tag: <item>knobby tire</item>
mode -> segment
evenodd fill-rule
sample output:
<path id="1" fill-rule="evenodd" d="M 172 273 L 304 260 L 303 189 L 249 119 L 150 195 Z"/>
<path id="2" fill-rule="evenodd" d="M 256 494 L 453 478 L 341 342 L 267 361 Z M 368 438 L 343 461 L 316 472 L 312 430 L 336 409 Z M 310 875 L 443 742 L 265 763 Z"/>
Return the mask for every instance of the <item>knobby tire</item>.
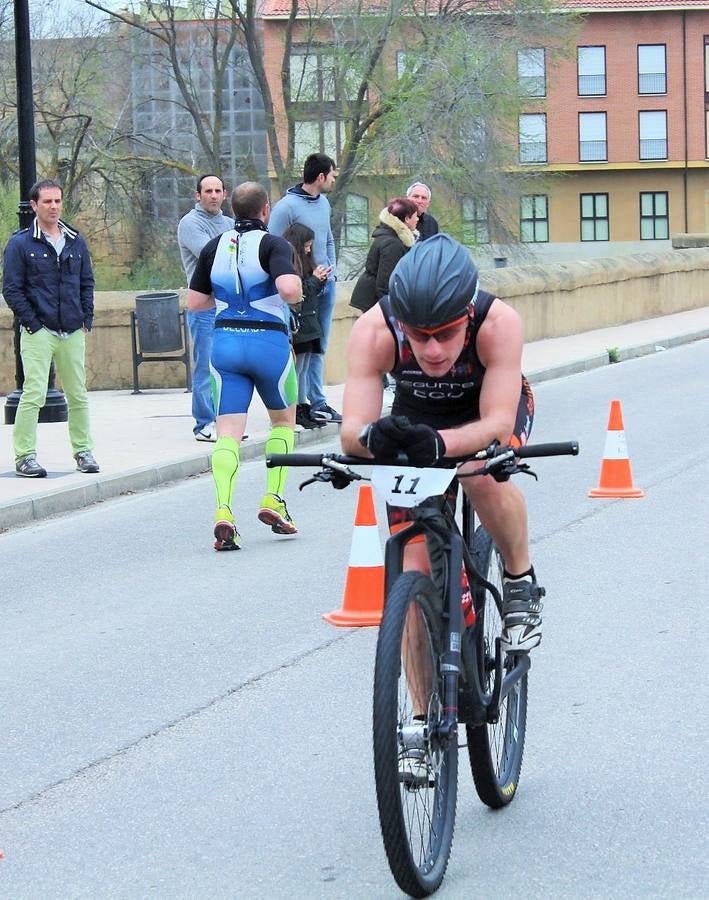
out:
<path id="1" fill-rule="evenodd" d="M 473 778 L 478 795 L 483 802 L 492 808 L 500 808 L 508 804 L 514 797 L 517 789 L 522 763 L 526 730 L 528 678 L 526 673 L 502 702 L 498 722 L 466 727 L 470 762 Z M 484 692 L 489 696 L 492 689 L 495 640 L 502 631 L 501 611 L 491 593 L 478 584 L 475 596 L 477 646 L 480 677 Z M 483 528 L 479 526 L 474 535 L 472 551 L 477 570 L 502 593 L 502 559 L 490 536 Z"/>
<path id="2" fill-rule="evenodd" d="M 406 572 L 396 580 L 386 601 L 378 638 L 374 679 L 373 716 L 373 743 L 376 793 L 383 841 L 391 871 L 399 887 L 412 897 L 426 897 L 441 885 L 447 866 L 454 833 L 457 790 L 458 747 L 454 739 L 442 748 L 432 737 L 442 709 L 442 679 L 440 671 L 441 636 L 440 601 L 431 579 L 417 572 Z M 405 731 L 418 728 L 425 718 L 427 739 L 424 752 L 428 767 L 424 786 L 406 786 L 406 763 L 400 763 L 400 755 L 406 756 Z M 426 715 L 418 712 L 426 703 Z M 418 696 L 418 707 L 414 708 L 414 696 Z"/>

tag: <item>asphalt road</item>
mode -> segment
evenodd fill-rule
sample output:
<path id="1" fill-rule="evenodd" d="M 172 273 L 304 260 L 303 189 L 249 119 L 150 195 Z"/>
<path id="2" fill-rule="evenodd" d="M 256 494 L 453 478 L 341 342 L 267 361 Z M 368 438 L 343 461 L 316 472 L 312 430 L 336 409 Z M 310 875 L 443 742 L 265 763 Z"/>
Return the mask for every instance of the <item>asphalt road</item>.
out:
<path id="1" fill-rule="evenodd" d="M 217 555 L 211 549 L 212 483 L 207 476 L 1 534 L 0 674 L 0 898 L 329 898 L 398 898 L 379 838 L 371 759 L 371 679 L 376 630 L 332 629 L 320 615 L 340 605 L 357 493 L 316 485 L 297 493 L 298 472 L 291 476 L 289 498 L 302 533 L 296 539 L 276 538 L 253 516 L 263 489 L 263 466 L 249 463 L 241 472 L 236 504 L 244 551 Z M 538 386 L 534 440 L 580 440 L 581 456 L 534 462 L 540 481 L 519 477 L 529 499 L 534 562 L 547 591 L 544 640 L 533 660 L 527 745 L 520 788 L 512 806 L 495 814 L 478 803 L 462 756 L 456 839 L 441 898 L 703 898 L 707 896 L 707 656 L 702 636 L 709 571 L 706 511 L 709 341 Z M 635 483 L 647 492 L 643 500 L 590 501 L 585 493 L 598 482 L 610 399 L 621 399 Z"/>

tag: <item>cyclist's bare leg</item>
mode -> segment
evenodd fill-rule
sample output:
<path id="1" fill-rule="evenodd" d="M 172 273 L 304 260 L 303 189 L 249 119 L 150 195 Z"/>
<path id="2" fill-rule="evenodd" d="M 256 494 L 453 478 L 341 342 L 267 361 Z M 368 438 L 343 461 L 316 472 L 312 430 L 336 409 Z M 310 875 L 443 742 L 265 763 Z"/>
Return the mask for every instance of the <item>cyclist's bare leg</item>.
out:
<path id="1" fill-rule="evenodd" d="M 506 571 L 517 574 L 525 572 L 531 567 L 528 538 L 528 526 L 526 502 L 523 493 L 510 481 L 499 483 L 489 476 L 476 478 L 462 478 L 461 483 L 471 501 L 482 524 L 492 537 L 504 558 Z M 471 466 L 467 465 L 461 468 L 461 473 L 470 470 Z"/>
<path id="2" fill-rule="evenodd" d="M 427 644 L 426 630 L 418 615 L 414 618 L 408 616 L 404 628 L 402 644 L 402 659 L 412 704 L 414 717 L 424 717 L 427 711 L 429 695 L 428 689 L 431 684 L 430 655 Z M 421 540 L 415 540 L 404 547 L 403 571 L 417 571 L 430 575 L 430 567 L 425 542 Z"/>
<path id="3" fill-rule="evenodd" d="M 426 627 L 423 622 L 419 607 L 414 606 L 409 609 L 416 611 L 414 615 L 407 616 L 402 643 L 402 660 L 407 680 L 407 684 L 413 708 L 413 714 L 415 718 L 424 718 L 427 711 L 430 689 L 432 682 L 431 653 L 429 647 Z"/>

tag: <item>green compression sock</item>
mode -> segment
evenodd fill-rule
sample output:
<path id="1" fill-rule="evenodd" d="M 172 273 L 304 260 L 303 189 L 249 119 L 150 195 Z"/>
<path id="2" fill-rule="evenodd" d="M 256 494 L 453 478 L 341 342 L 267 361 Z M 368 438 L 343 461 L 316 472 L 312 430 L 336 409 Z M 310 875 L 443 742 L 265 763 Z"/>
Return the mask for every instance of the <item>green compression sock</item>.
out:
<path id="1" fill-rule="evenodd" d="M 294 446 L 294 428 L 286 426 L 273 426 L 265 446 L 265 452 L 266 456 L 278 453 L 292 453 Z M 267 485 L 266 489 L 268 493 L 275 493 L 282 497 L 287 475 L 287 467 L 267 468 Z"/>
<path id="2" fill-rule="evenodd" d="M 223 436 L 216 441 L 212 455 L 212 472 L 215 484 L 218 507 L 227 507 L 231 510 L 233 491 L 239 469 L 240 459 L 240 448 L 238 442 L 231 437 Z"/>

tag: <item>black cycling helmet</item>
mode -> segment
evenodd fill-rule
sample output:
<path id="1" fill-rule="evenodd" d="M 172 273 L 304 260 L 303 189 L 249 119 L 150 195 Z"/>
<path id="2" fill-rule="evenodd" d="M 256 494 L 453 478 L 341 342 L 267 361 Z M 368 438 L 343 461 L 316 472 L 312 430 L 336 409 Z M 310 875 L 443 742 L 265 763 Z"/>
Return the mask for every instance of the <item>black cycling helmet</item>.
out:
<path id="1" fill-rule="evenodd" d="M 422 328 L 432 328 L 446 323 L 462 316 L 473 301 L 478 289 L 478 269 L 466 248 L 447 234 L 440 233 L 417 243 L 399 260 L 389 280 L 389 296 L 393 314 L 404 324 Z"/>

